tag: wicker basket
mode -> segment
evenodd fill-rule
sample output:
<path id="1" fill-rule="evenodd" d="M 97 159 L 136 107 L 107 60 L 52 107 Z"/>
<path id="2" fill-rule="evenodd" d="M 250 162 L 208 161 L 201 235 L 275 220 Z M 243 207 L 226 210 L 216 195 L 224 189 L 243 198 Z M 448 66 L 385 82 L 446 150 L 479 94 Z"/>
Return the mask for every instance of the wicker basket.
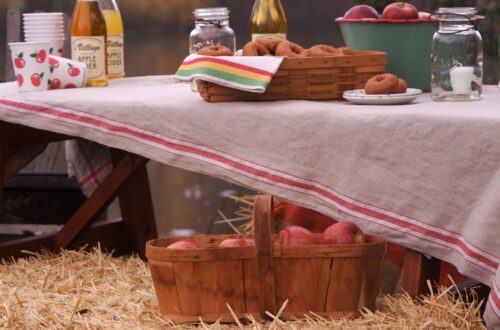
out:
<path id="1" fill-rule="evenodd" d="M 252 93 L 226 87 L 202 80 L 197 80 L 198 90 L 205 101 L 212 102 L 245 101 L 306 100 L 316 100 L 341 99 L 343 91 L 363 88 L 366 81 L 373 76 L 385 72 L 387 57 L 386 53 L 373 51 L 355 51 L 354 55 L 325 57 L 289 58 L 285 58 L 268 87 L 265 93 Z"/>
<path id="2" fill-rule="evenodd" d="M 374 308 L 375 300 L 379 290 L 381 269 L 387 241 L 383 237 L 369 236 L 367 244 L 335 245 L 314 245 L 281 247 L 273 233 L 274 224 L 273 203 L 271 196 L 258 196 L 255 203 L 254 216 L 256 247 L 217 248 L 220 241 L 234 235 L 200 236 L 188 238 L 167 238 L 152 240 L 147 243 L 146 252 L 161 313 L 176 323 L 204 321 L 211 322 L 218 320 L 229 322 L 234 321 L 226 302 L 239 318 L 245 318 L 245 314 L 251 314 L 258 319 L 266 317 L 266 311 L 276 314 L 287 298 L 288 304 L 281 315 L 282 319 L 303 318 L 312 311 L 318 315 L 336 318 L 348 316 L 356 316 L 361 308 Z M 164 248 L 173 242 L 182 239 L 192 240 L 204 248 L 197 250 L 173 250 Z"/>

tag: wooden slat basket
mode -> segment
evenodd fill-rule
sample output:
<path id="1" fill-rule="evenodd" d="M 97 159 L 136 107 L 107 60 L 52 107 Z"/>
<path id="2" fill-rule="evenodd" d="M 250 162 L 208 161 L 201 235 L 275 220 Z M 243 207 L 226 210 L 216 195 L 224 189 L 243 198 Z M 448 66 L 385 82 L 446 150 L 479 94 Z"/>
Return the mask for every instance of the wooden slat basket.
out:
<path id="1" fill-rule="evenodd" d="M 330 245 L 281 246 L 273 232 L 274 225 L 273 202 L 271 195 L 257 196 L 254 208 L 255 247 L 217 248 L 221 240 L 237 235 L 227 235 L 163 238 L 152 240 L 147 243 L 146 252 L 161 313 L 175 323 L 197 322 L 201 319 L 207 322 L 217 321 L 228 322 L 235 321 L 226 304 L 242 319 L 250 314 L 257 319 L 266 318 L 266 310 L 275 315 L 288 299 L 287 305 L 280 317 L 285 320 L 303 318 L 313 312 L 318 315 L 335 318 L 356 316 L 363 307 L 373 309 L 379 289 L 381 270 L 387 241 L 382 237 L 368 235 L 368 244 Z M 198 250 L 174 250 L 165 248 L 176 240 L 191 240 L 203 247 Z"/>
<path id="2" fill-rule="evenodd" d="M 367 80 L 375 75 L 384 73 L 387 60 L 387 53 L 372 51 L 354 51 L 354 55 L 323 57 L 289 58 L 285 58 L 277 72 L 271 81 L 265 93 L 252 93 L 226 87 L 202 80 L 197 80 L 198 90 L 203 99 L 209 102 L 254 101 L 299 100 L 318 100 L 341 99 L 344 91 L 349 90 L 363 88 Z"/>

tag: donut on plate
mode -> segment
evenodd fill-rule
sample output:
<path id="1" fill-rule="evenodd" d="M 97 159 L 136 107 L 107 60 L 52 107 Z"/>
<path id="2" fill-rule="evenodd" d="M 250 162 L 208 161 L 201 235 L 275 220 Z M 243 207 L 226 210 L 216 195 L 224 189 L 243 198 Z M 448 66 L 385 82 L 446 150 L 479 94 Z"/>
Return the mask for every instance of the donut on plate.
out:
<path id="1" fill-rule="evenodd" d="M 339 52 L 335 47 L 328 45 L 319 44 L 319 45 L 312 46 L 309 50 L 309 56 L 314 57 L 335 56 L 340 54 Z"/>
<path id="2" fill-rule="evenodd" d="M 405 80 L 401 79 L 399 79 L 398 84 L 396 87 L 396 90 L 395 88 L 394 93 L 406 93 L 407 89 L 407 84 Z"/>
<path id="3" fill-rule="evenodd" d="M 278 44 L 275 54 L 276 56 L 293 57 L 305 57 L 308 55 L 308 51 L 299 45 L 295 43 L 288 41 L 283 41 Z"/>
<path id="4" fill-rule="evenodd" d="M 243 56 L 267 56 L 271 55 L 271 54 L 267 48 L 263 45 L 257 42 L 249 42 L 244 46 L 243 51 Z"/>
<path id="5" fill-rule="evenodd" d="M 387 74 L 380 74 L 373 77 L 368 80 L 365 85 L 365 94 L 389 94 L 394 93 L 399 82 L 399 78 L 394 75 L 386 73 Z"/>
<path id="6" fill-rule="evenodd" d="M 272 55 L 274 55 L 276 51 L 276 49 L 279 43 L 283 41 L 284 40 L 277 37 L 267 36 L 261 36 L 263 37 L 259 37 L 254 41 L 265 46 Z"/>
<path id="7" fill-rule="evenodd" d="M 207 46 L 198 50 L 197 54 L 199 55 L 212 56 L 233 56 L 233 52 L 228 48 L 221 45 L 214 45 L 210 46 Z"/>

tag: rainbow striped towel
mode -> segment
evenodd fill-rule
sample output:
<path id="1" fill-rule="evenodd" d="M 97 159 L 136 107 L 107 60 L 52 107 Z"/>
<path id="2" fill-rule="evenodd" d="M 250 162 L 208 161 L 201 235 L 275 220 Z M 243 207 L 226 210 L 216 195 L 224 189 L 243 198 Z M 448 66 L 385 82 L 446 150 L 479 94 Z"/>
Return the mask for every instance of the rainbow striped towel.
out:
<path id="1" fill-rule="evenodd" d="M 221 85 L 250 92 L 263 93 L 266 89 L 275 73 L 278 69 L 283 59 L 282 57 L 275 57 L 263 56 L 259 57 L 245 56 L 225 56 L 215 57 L 211 56 L 189 55 L 183 62 L 176 73 L 175 78 L 184 81 L 189 81 L 195 79 L 200 79 L 212 82 Z"/>

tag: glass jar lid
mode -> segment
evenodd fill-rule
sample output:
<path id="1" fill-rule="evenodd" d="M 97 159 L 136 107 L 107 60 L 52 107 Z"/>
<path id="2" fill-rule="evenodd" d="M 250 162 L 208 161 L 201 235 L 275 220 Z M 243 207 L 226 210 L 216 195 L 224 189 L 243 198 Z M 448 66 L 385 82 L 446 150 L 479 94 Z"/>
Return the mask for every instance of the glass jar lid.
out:
<path id="1" fill-rule="evenodd" d="M 229 14 L 230 12 L 228 8 L 224 7 L 215 7 L 213 8 L 197 8 L 193 13 L 195 17 L 195 19 L 200 20 L 222 20 L 227 19 L 229 18 Z"/>
<path id="2" fill-rule="evenodd" d="M 468 20 L 472 20 L 475 18 L 477 11 L 474 7 L 444 7 L 437 10 L 436 15 L 439 20 L 446 21 L 461 21 L 465 19 Z"/>

